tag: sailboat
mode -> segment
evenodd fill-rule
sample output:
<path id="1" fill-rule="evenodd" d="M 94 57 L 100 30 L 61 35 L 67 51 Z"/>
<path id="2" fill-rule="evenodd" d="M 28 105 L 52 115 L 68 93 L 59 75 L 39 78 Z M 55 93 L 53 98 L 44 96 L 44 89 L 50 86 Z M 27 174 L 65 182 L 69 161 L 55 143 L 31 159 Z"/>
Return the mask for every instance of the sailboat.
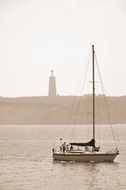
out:
<path id="1" fill-rule="evenodd" d="M 119 153 L 118 149 L 116 147 L 114 150 L 110 151 L 101 152 L 100 149 L 100 147 L 96 147 L 95 132 L 95 116 L 96 118 L 95 109 L 96 105 L 95 104 L 95 72 L 94 55 L 95 51 L 94 49 L 94 45 L 92 45 L 92 83 L 92 100 L 93 98 L 92 108 L 93 112 L 92 117 L 93 122 L 92 123 L 92 129 L 93 127 L 92 134 L 92 139 L 88 142 L 72 142 L 68 145 L 70 145 L 70 149 L 67 148 L 67 145 L 65 141 L 64 144 L 63 144 L 59 151 L 58 151 L 53 148 L 53 159 L 55 160 L 63 161 L 67 161 L 86 162 L 113 162 L 116 157 Z M 76 149 L 73 147 L 77 147 L 78 149 L 74 150 Z M 80 149 L 83 148 L 82 150 Z"/>

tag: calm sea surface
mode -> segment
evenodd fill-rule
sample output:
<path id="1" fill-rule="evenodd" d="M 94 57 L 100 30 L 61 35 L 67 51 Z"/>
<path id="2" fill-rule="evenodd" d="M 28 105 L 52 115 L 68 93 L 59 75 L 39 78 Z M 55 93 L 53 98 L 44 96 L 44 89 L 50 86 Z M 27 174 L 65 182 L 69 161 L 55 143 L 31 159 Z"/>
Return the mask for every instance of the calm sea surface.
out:
<path id="1" fill-rule="evenodd" d="M 29 126 L 22 125 L 18 126 L 6 125 L 1 125 L 0 128 L 0 190 L 125 190 L 126 188 L 126 125 L 114 126 L 118 134 L 115 138 L 121 140 L 117 143 L 121 154 L 117 157 L 113 163 L 85 163 L 67 162 L 63 162 L 53 161 L 52 156 L 52 146 L 57 144 L 61 136 L 65 141 L 71 138 L 71 134 L 74 134 L 72 138 L 76 140 L 79 139 L 81 140 L 90 136 L 90 126 L 78 126 L 74 130 L 72 126 L 43 126 L 39 125 Z M 108 126 L 101 126 L 100 133 L 98 133 L 97 139 L 101 138 L 100 145 L 103 144 L 103 148 L 109 147 L 111 150 L 113 142 L 112 135 L 109 134 Z M 88 128 L 88 133 L 86 132 Z"/>

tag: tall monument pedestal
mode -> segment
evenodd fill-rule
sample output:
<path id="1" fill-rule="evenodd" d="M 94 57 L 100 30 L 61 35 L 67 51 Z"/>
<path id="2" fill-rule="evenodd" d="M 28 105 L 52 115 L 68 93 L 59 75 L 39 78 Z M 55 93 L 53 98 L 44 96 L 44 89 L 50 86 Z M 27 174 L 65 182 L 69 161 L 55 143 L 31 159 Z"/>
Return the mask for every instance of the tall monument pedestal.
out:
<path id="1" fill-rule="evenodd" d="M 48 96 L 51 97 L 56 97 L 56 81 L 54 76 L 53 75 L 54 71 L 52 69 L 51 71 L 51 76 L 49 78 L 49 89 Z"/>

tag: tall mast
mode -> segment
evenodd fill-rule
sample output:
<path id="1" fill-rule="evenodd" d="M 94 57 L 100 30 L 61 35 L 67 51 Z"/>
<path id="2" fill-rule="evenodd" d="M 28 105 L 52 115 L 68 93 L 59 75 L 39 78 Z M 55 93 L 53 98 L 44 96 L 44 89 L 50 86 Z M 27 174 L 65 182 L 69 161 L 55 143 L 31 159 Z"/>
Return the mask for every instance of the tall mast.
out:
<path id="1" fill-rule="evenodd" d="M 92 45 L 92 72 L 93 86 L 93 90 L 92 88 L 93 92 L 93 138 L 95 141 L 95 74 L 94 61 L 94 53 L 95 53 L 94 49 L 94 45 Z"/>

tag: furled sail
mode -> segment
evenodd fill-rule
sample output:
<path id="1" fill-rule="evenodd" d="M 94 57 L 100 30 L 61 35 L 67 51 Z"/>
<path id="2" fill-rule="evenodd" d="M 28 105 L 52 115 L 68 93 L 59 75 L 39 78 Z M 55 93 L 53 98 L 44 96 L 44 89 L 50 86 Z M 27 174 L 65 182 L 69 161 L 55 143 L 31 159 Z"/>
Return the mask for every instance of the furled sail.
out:
<path id="1" fill-rule="evenodd" d="M 71 145 L 80 146 L 90 146 L 95 147 L 95 140 L 93 139 L 88 142 L 82 143 L 70 143 Z"/>

